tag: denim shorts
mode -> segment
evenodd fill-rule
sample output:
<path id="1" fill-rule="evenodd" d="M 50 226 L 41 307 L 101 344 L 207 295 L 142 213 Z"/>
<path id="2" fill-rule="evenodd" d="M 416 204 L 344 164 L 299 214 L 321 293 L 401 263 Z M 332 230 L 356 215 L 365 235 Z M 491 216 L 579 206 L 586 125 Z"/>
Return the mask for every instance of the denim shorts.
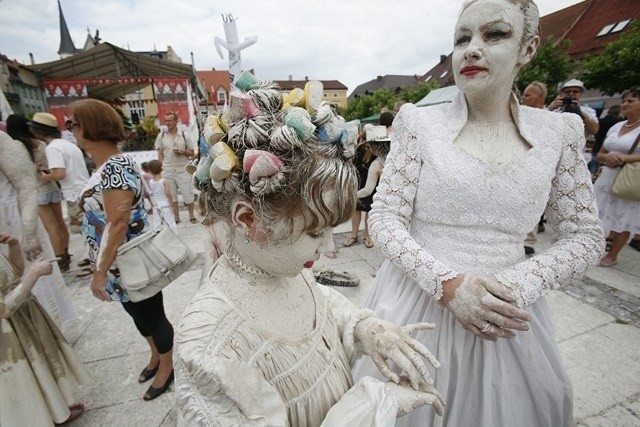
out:
<path id="1" fill-rule="evenodd" d="M 39 195 L 38 198 L 38 204 L 41 205 L 46 205 L 54 203 L 60 203 L 62 199 L 62 194 L 60 190 L 56 189 L 44 195 Z"/>

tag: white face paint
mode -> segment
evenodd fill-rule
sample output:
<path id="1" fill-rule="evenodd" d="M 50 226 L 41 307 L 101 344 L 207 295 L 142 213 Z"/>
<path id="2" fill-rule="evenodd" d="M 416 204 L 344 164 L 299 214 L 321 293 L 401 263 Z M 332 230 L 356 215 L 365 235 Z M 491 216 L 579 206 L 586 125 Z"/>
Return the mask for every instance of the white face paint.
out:
<path id="1" fill-rule="evenodd" d="M 238 242 L 238 251 L 252 264 L 270 274 L 277 277 L 292 277 L 297 275 L 305 268 L 311 268 L 314 262 L 319 258 L 321 253 L 329 249 L 332 242 L 332 228 L 326 228 L 317 233 L 306 233 L 300 234 L 303 222 L 301 218 L 297 218 L 294 236 L 298 236 L 293 241 L 287 240 L 282 240 L 275 243 L 258 243 L 254 242 L 244 243 Z"/>
<path id="2" fill-rule="evenodd" d="M 321 253 L 334 250 L 331 226 L 311 233 L 302 233 L 304 222 L 302 216 L 294 219 L 293 239 L 279 239 L 271 243 L 268 236 L 279 236 L 283 231 L 277 227 L 271 230 L 266 229 L 259 221 L 256 227 L 256 236 L 262 236 L 257 239 L 261 241 L 245 243 L 243 239 L 236 239 L 236 248 L 239 254 L 255 266 L 276 277 L 293 277 L 297 275 L 305 268 L 312 268 L 313 262 L 320 258 Z M 335 195 L 334 191 L 328 191 L 323 197 L 329 207 L 335 202 Z"/>
<path id="3" fill-rule="evenodd" d="M 510 89 L 520 65 L 526 60 L 522 57 L 523 49 L 520 44 L 524 28 L 524 16 L 517 6 L 505 0 L 479 0 L 464 10 L 457 22 L 454 37 L 454 48 L 452 62 L 456 84 L 464 93 L 469 94 L 480 92 L 491 93 L 498 89 Z"/>

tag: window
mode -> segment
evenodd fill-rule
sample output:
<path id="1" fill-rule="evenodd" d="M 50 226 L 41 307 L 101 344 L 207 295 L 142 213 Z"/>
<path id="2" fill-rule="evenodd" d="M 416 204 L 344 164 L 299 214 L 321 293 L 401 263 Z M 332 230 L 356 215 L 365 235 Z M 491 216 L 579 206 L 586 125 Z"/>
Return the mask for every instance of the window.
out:
<path id="1" fill-rule="evenodd" d="M 626 28 L 626 26 L 630 23 L 631 19 L 627 19 L 622 21 L 604 26 L 601 30 L 596 36 L 597 37 L 598 37 L 619 32 Z"/>
<path id="2" fill-rule="evenodd" d="M 430 75 L 423 81 L 425 82 L 429 82 L 432 78 L 434 76 Z"/>
<path id="3" fill-rule="evenodd" d="M 333 94 L 334 97 L 338 97 L 338 94 L 336 93 Z"/>
<path id="4" fill-rule="evenodd" d="M 145 106 L 143 101 L 139 100 L 134 100 L 132 101 L 128 101 L 129 110 L 131 117 L 134 113 L 137 114 L 139 119 L 143 119 L 146 115 L 146 111 Z"/>
<path id="5" fill-rule="evenodd" d="M 445 71 L 441 74 L 440 78 L 444 78 L 448 73 L 448 70 Z"/>
<path id="6" fill-rule="evenodd" d="M 217 97 L 218 103 L 226 103 L 226 91 L 222 88 L 217 91 Z"/>
<path id="7" fill-rule="evenodd" d="M 623 21 L 622 21 L 615 25 L 615 26 L 611 31 L 611 33 L 614 33 L 622 31 L 629 23 L 632 20 L 628 19 Z"/>

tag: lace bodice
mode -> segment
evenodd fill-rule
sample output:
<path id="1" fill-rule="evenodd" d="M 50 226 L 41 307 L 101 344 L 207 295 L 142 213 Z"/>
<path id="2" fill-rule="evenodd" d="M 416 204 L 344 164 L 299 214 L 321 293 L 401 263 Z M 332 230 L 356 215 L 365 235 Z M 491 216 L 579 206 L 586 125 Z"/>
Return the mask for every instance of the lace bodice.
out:
<path id="1" fill-rule="evenodd" d="M 423 108 L 406 105 L 394 121 L 395 135 L 369 219 L 372 235 L 386 256 L 399 266 L 425 290 L 439 299 L 442 295 L 441 282 L 468 272 L 496 278 L 516 291 L 520 305 L 531 304 L 557 284 L 580 275 L 600 259 L 604 246 L 603 232 L 599 222 L 589 174 L 582 156 L 584 141 L 581 121 L 577 117 L 512 105 L 512 112 L 521 135 L 532 148 L 499 165 L 491 165 L 471 155 L 453 142 L 465 124 L 467 113 L 464 95 L 460 94 L 452 104 Z M 552 248 L 525 261 L 523 250 L 524 237 L 537 223 L 544 211 L 558 238 Z"/>

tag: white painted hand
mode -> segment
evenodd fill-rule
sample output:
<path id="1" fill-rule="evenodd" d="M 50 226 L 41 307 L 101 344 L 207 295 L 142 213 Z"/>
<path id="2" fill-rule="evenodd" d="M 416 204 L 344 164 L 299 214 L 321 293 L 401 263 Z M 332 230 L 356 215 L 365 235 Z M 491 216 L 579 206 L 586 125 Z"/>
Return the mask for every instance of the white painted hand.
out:
<path id="1" fill-rule="evenodd" d="M 418 408 L 425 405 L 432 405 L 438 415 L 443 416 L 444 400 L 441 395 L 433 386 L 422 384 L 419 390 L 415 390 L 409 387 L 409 382 L 407 378 L 403 377 L 398 385 L 392 382 L 385 383 L 385 387 L 390 395 L 394 398 L 398 405 L 397 417 L 401 417 Z"/>
<path id="2" fill-rule="evenodd" d="M 434 329 L 435 325 L 428 323 L 413 324 L 402 327 L 375 317 L 368 317 L 358 322 L 355 331 L 355 338 L 362 343 L 365 353 L 371 357 L 383 376 L 396 383 L 401 382 L 398 374 L 392 370 L 388 363 L 389 358 L 401 369 L 407 374 L 411 385 L 417 391 L 421 383 L 428 384 L 434 384 L 422 357 L 426 358 L 433 367 L 439 368 L 440 364 L 430 351 L 422 344 L 410 336 L 414 331 Z"/>
<path id="3" fill-rule="evenodd" d="M 465 276 L 462 281 L 453 281 L 443 284 L 443 296 L 441 303 L 451 311 L 464 327 L 479 337 L 494 341 L 498 338 L 512 338 L 516 335 L 511 329 L 525 331 L 529 329 L 527 323 L 532 317 L 525 311 L 518 308 L 513 304 L 516 298 L 512 291 L 493 279 L 481 278 L 473 276 Z"/>

